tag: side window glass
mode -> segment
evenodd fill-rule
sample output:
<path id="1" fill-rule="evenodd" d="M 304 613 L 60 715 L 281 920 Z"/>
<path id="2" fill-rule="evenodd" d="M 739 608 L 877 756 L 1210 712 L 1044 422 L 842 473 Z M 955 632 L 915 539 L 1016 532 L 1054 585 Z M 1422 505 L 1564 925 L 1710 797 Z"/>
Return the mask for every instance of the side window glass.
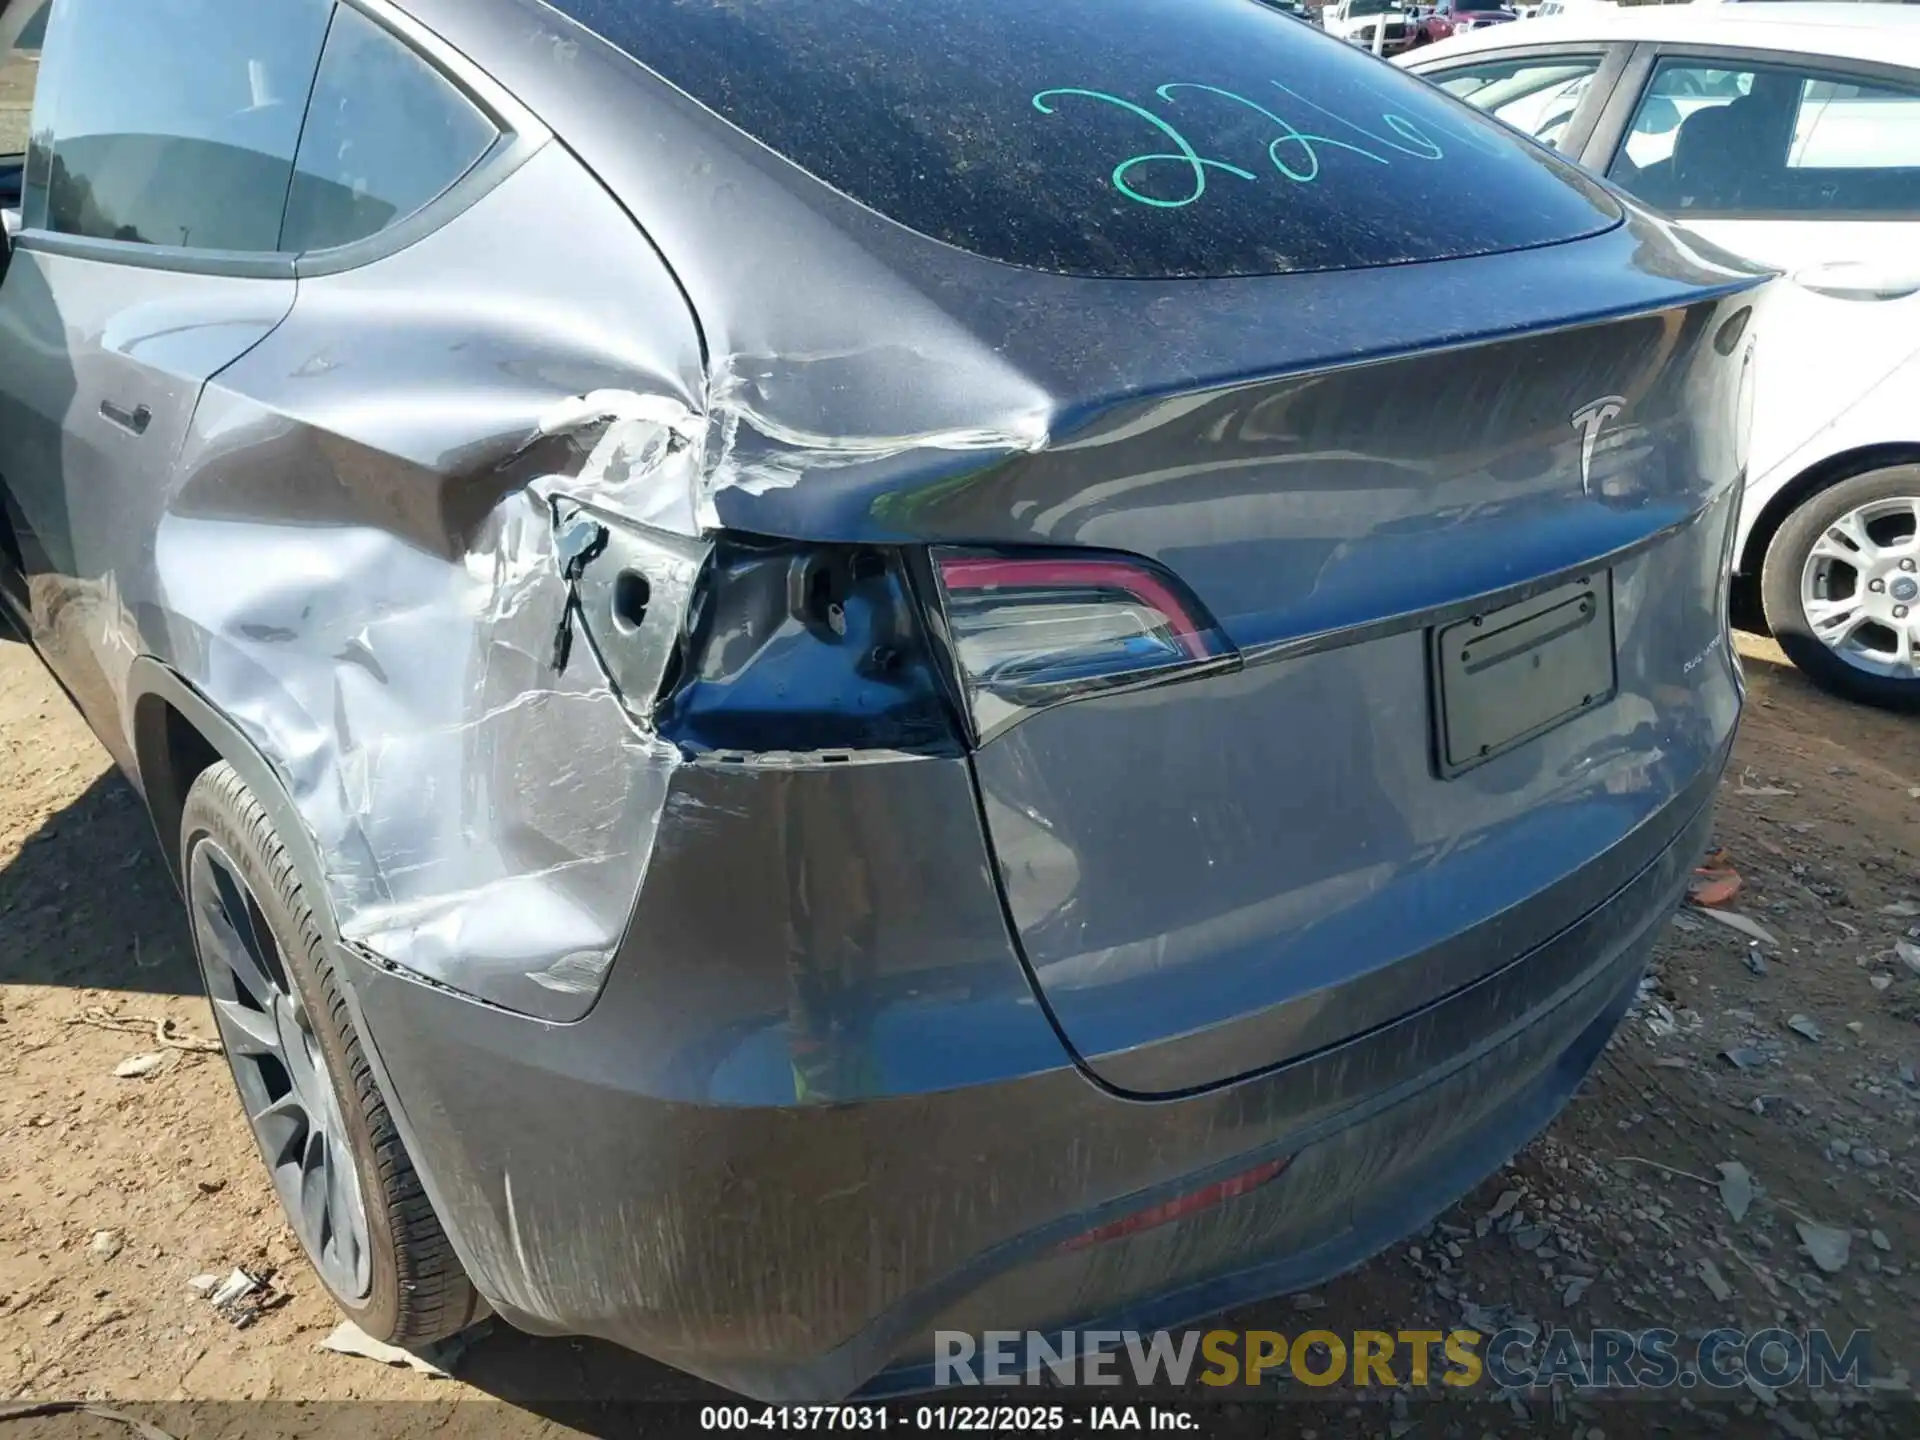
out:
<path id="1" fill-rule="evenodd" d="M 371 236 L 409 217 L 451 187 L 490 149 L 500 134 L 495 126 L 458 88 L 391 34 L 351 8 L 341 6 L 327 42 L 299 150 L 280 248 L 298 253 L 332 248 Z"/>
<path id="2" fill-rule="evenodd" d="M 1886 208 L 1874 198 L 1880 195 L 1895 209 L 1913 210 L 1920 195 L 1920 93 L 1832 77 L 1808 76 L 1801 86 L 1787 161 L 1789 171 L 1875 172 L 1879 174 L 1844 173 L 1836 177 L 1836 204 L 1841 208 Z"/>
<path id="3" fill-rule="evenodd" d="M 1608 177 L 1649 203 L 1673 212 L 1743 215 L 1858 213 L 1909 217 L 1920 215 L 1920 90 L 1887 85 L 1857 77 L 1789 66 L 1729 70 L 1680 58 L 1661 61 L 1640 103 L 1625 143 L 1610 168 Z"/>
<path id="4" fill-rule="evenodd" d="M 1670 160 L 1682 122 L 1696 112 L 1723 107 L 1751 91 L 1754 74 L 1665 61 L 1655 71 L 1630 128 L 1623 153 L 1624 163 L 1617 159 L 1610 175 L 1616 180 Z M 1707 128 L 1718 122 L 1706 122 Z"/>
<path id="5" fill-rule="evenodd" d="M 1579 105 L 1601 64 L 1600 55 L 1547 57 L 1489 62 L 1446 70 L 1429 76 L 1442 88 L 1546 144 L 1558 148 Z"/>
<path id="6" fill-rule="evenodd" d="M 276 248 L 302 122 L 333 0 L 138 0 L 61 0 L 47 43 L 52 113 L 36 112 L 36 125 L 50 144 L 40 208 L 28 221 L 59 233 L 151 245 L 266 253 Z"/>

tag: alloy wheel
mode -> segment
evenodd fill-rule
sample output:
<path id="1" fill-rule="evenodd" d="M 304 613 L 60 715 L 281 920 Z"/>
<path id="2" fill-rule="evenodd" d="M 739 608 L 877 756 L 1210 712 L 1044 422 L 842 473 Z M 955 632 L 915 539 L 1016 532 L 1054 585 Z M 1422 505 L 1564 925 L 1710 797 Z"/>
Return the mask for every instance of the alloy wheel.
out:
<path id="1" fill-rule="evenodd" d="M 1846 664 L 1867 674 L 1901 680 L 1920 679 L 1920 496 L 1897 496 L 1871 501 L 1841 515 L 1825 528 L 1813 545 L 1801 572 L 1800 601 L 1810 632 Z"/>
<path id="2" fill-rule="evenodd" d="M 204 838 L 194 847 L 188 872 L 189 902 L 196 945 L 218 1026 L 247 1118 L 286 1212 L 309 1257 L 335 1294 L 350 1299 L 365 1297 L 371 1290 L 371 1251 L 368 1220 L 356 1163 L 327 1065 L 304 1000 L 289 975 L 277 942 L 240 868 L 216 841 Z"/>

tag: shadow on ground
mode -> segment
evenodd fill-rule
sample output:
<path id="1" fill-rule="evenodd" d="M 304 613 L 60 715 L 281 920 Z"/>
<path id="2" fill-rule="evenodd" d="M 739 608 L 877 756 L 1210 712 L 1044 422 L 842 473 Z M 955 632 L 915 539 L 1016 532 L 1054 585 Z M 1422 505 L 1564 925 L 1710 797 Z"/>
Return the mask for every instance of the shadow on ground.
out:
<path id="1" fill-rule="evenodd" d="M 143 802 L 132 784 L 110 767 L 67 698 L 27 654 L 17 634 L 0 621 L 0 649 L 13 664 L 0 681 L 15 688 L 0 698 L 20 701 L 0 728 L 0 785 L 12 788 L 12 819 L 23 830 L 18 851 L 0 863 L 0 985 L 199 998 L 203 992 L 181 899 L 166 867 Z M 634 1402 L 737 1399 L 680 1372 L 602 1341 L 528 1336 L 496 1320 L 450 1364 L 463 1382 L 530 1415 L 591 1434 L 634 1434 Z M 64 806 L 33 798 L 66 795 L 84 785 Z M 221 1104 L 234 1103 L 223 1078 Z"/>
<path id="2" fill-rule="evenodd" d="M 167 875 L 145 811 L 132 787 L 116 772 L 98 777 L 78 798 L 28 836 L 17 855 L 0 868 L 0 927 L 8 941 L 0 950 L 0 984 L 61 986 L 182 995 L 201 993 L 179 898 Z"/>
<path id="3" fill-rule="evenodd" d="M 459 1380 L 488 1396 L 583 1433 L 602 1436 L 631 1435 L 635 1432 L 635 1406 L 661 1402 L 737 1403 L 741 1397 L 648 1358 L 599 1340 L 531 1337 L 495 1319 L 488 1334 L 461 1357 L 454 1368 Z"/>
<path id="4" fill-rule="evenodd" d="M 1915 716 L 1872 707 L 1834 696 L 1816 687 L 1790 662 L 1772 639 L 1750 633 L 1736 634 L 1737 647 L 1748 686 L 1748 709 L 1776 710 L 1794 716 L 1794 727 L 1810 740 L 1832 748 L 1844 763 L 1858 761 L 1863 771 L 1898 763 L 1915 752 Z"/>

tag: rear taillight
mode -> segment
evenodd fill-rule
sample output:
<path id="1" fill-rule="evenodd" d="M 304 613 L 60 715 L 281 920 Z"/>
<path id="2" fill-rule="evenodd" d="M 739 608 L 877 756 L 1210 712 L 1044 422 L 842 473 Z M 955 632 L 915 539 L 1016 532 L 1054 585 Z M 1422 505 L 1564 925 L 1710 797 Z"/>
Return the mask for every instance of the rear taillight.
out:
<path id="1" fill-rule="evenodd" d="M 1139 558 L 1097 552 L 1016 554 L 941 548 L 932 553 L 950 651 L 964 690 L 977 742 L 985 742 L 1037 710 L 1100 692 L 1141 687 L 1237 667 L 1240 657 L 1198 601 L 1169 573 Z"/>
<path id="2" fill-rule="evenodd" d="M 602 525 L 602 541 L 577 578 L 587 634 L 638 715 L 689 756 L 715 763 L 832 763 L 899 754 L 950 756 L 993 738 L 1036 711 L 1094 694 L 1156 685 L 1239 667 L 1240 657 L 1205 610 L 1173 575 L 1138 557 L 1094 551 L 999 552 L 941 547 L 930 552 L 931 588 L 918 556 L 901 549 L 718 536 L 699 565 L 659 568 L 666 556 L 615 554 L 621 534 Z"/>
<path id="3" fill-rule="evenodd" d="M 832 764 L 896 755 L 957 756 L 963 747 L 947 684 L 940 672 L 902 552 L 875 547 L 785 542 L 726 535 L 717 538 L 694 594 L 685 638 L 655 706 L 657 730 L 689 756 L 720 764 Z"/>

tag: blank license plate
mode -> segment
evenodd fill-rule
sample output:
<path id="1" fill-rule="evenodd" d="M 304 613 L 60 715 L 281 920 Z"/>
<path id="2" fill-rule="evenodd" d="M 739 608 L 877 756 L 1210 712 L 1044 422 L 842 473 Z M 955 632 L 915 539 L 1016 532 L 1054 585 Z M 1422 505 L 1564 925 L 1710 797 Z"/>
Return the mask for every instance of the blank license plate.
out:
<path id="1" fill-rule="evenodd" d="M 1491 611 L 1432 632 L 1432 666 L 1435 694 L 1436 750 L 1441 774 L 1450 777 L 1491 759 L 1612 698 L 1617 686 L 1611 571 L 1602 571 L 1518 604 Z"/>

